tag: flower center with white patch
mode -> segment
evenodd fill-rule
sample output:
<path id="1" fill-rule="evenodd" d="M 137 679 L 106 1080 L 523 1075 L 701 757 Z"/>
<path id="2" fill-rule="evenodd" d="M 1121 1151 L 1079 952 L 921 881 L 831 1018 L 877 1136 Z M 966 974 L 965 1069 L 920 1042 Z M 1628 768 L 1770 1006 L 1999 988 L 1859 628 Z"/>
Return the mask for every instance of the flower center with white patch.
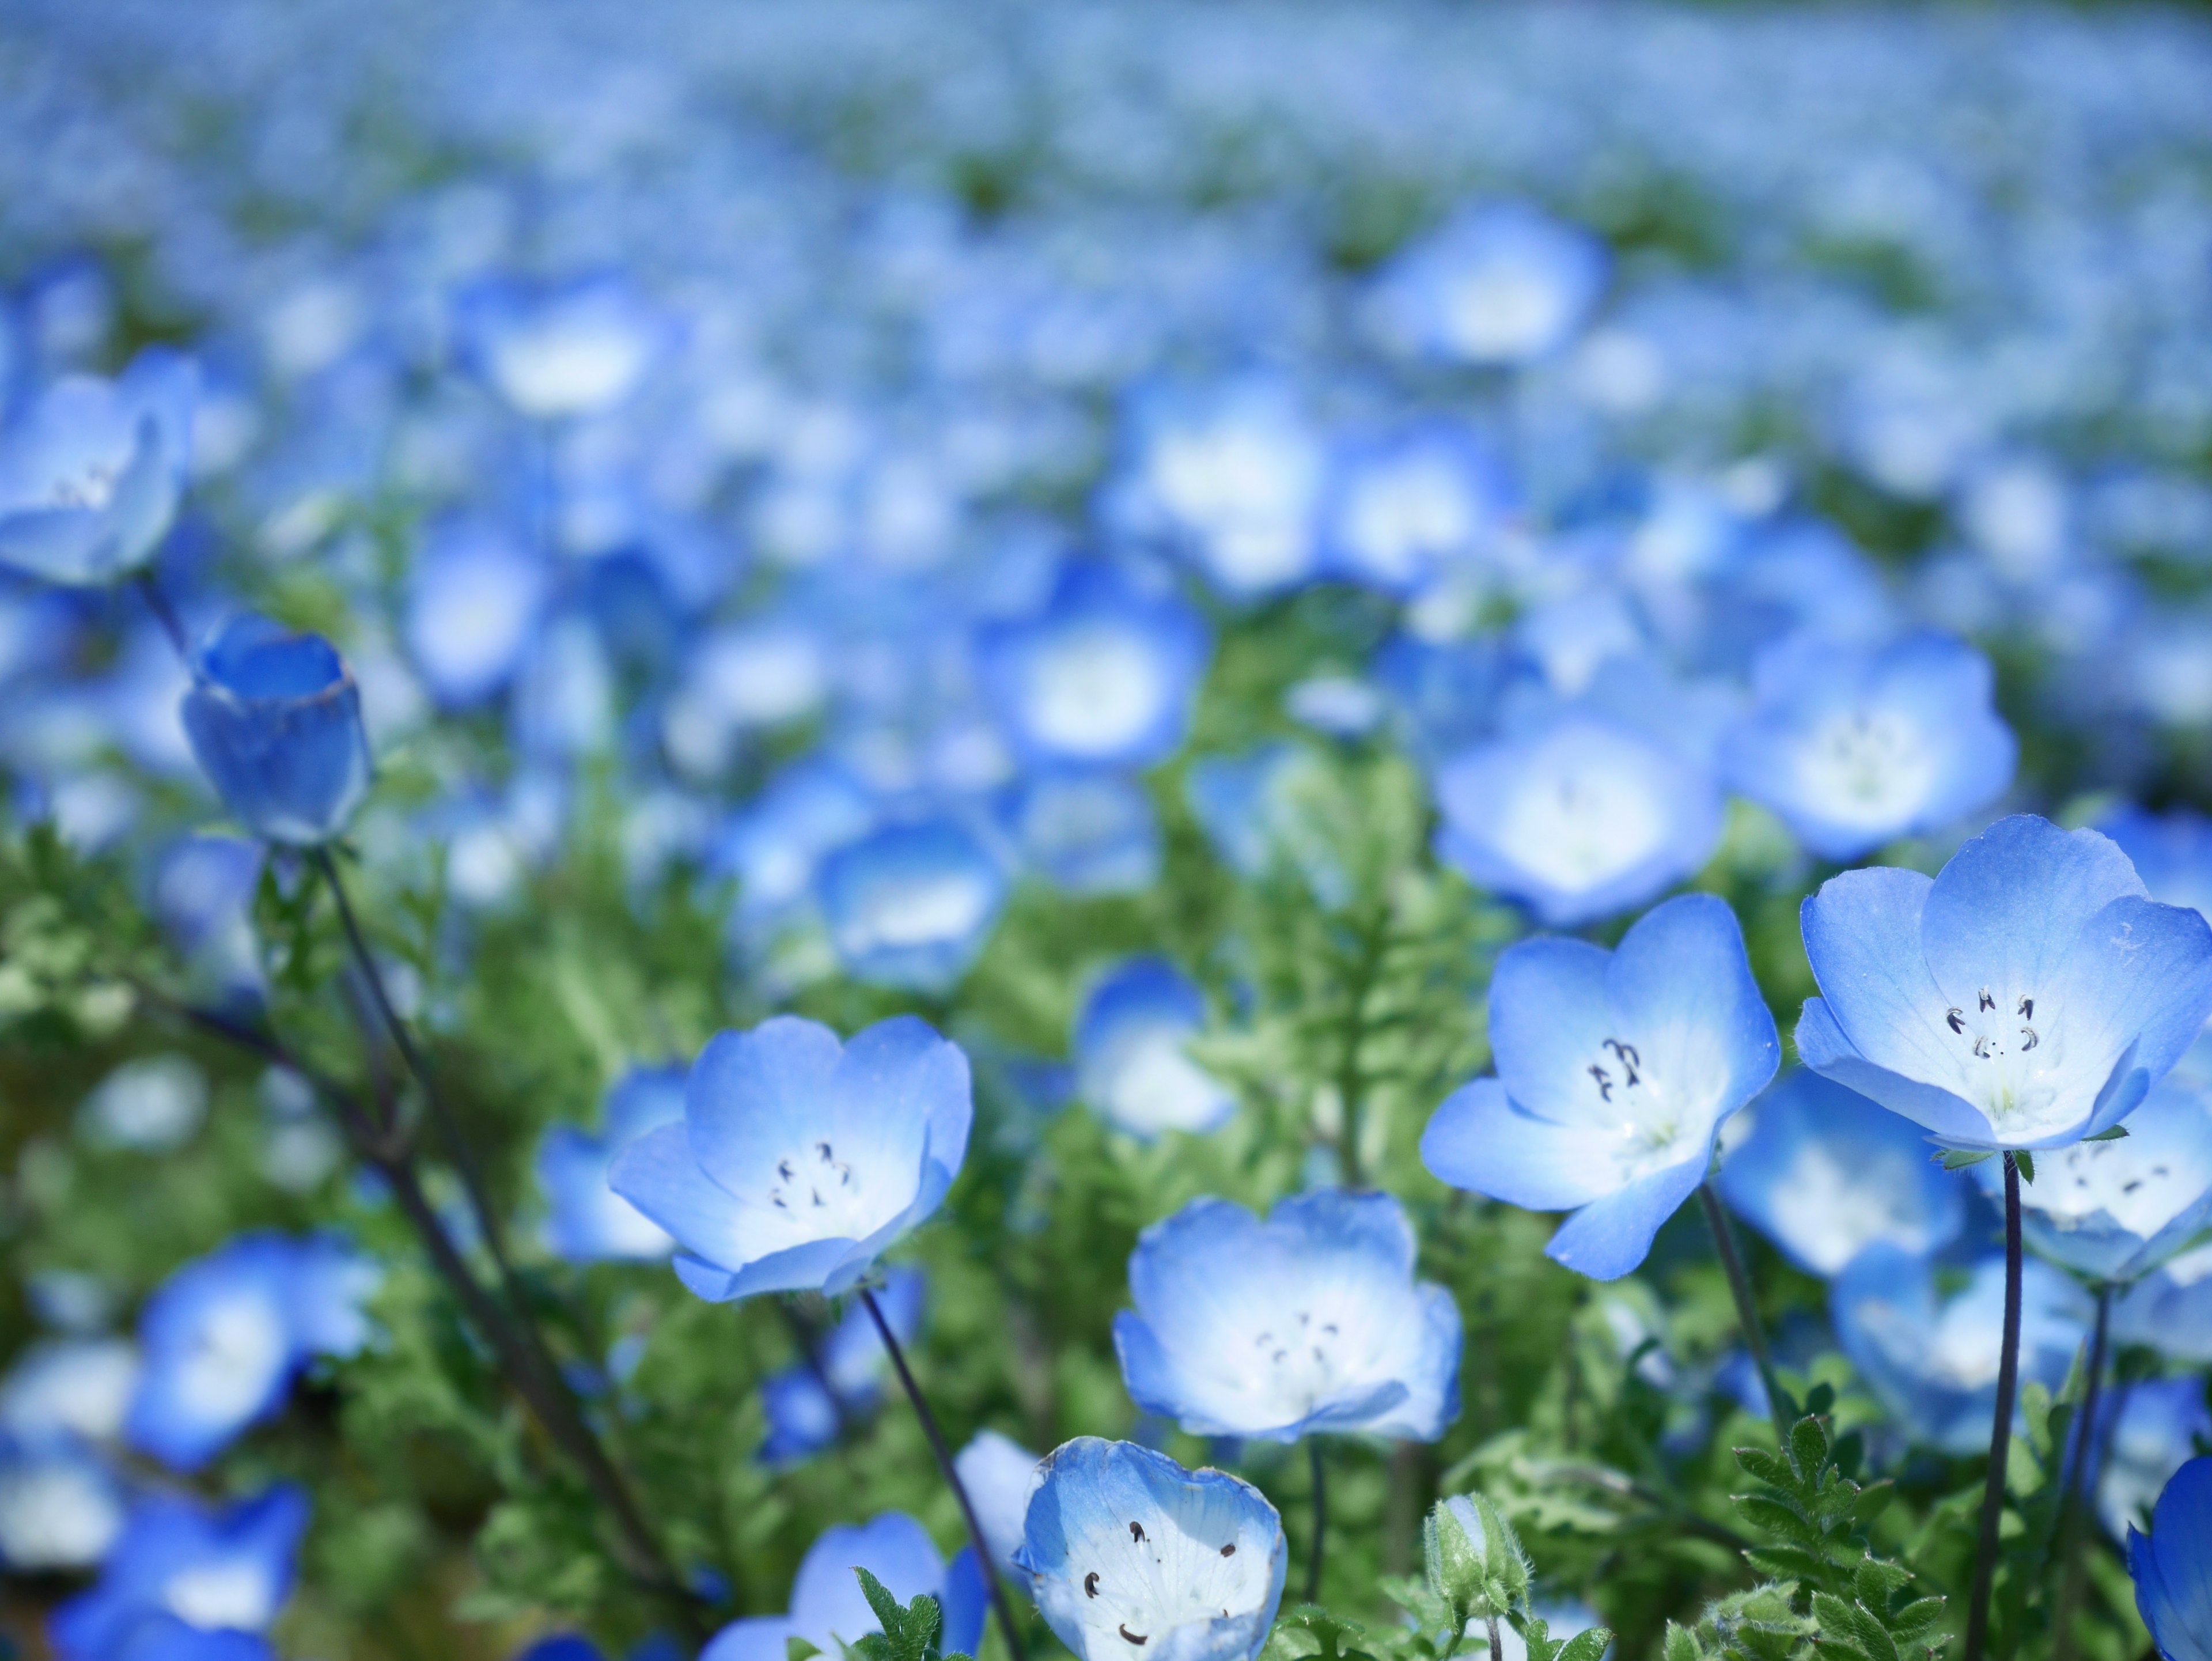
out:
<path id="1" fill-rule="evenodd" d="M 281 1312 L 263 1296 L 252 1294 L 214 1305 L 205 1311 L 176 1377 L 175 1388 L 179 1399 L 194 1416 L 218 1421 L 240 1420 L 258 1410 L 289 1360 L 288 1328 Z"/>
<path id="2" fill-rule="evenodd" d="M 1141 1518 L 1117 1519 L 1070 1542 L 1067 1573 L 1080 1581 L 1079 1615 L 1097 1647 L 1085 1646 L 1093 1656 L 1141 1651 L 1183 1625 L 1249 1613 L 1261 1606 L 1269 1588 L 1270 1563 L 1260 1543 L 1185 1531 L 1179 1518 L 1156 1512 Z"/>
<path id="3" fill-rule="evenodd" d="M 2169 1149 L 2143 1138 L 2110 1142 L 2078 1144 L 2043 1157 L 2033 1196 L 2035 1206 L 2063 1227 L 2074 1226 L 2102 1214 L 2133 1234 L 2147 1238 L 2155 1234 L 2197 1201 L 2212 1181 L 2212 1164 L 2194 1150 Z"/>
<path id="4" fill-rule="evenodd" d="M 1030 724 L 1038 736 L 1059 749 L 1078 755 L 1107 755 L 1138 739 L 1158 715 L 1165 692 L 1155 659 L 1144 642 L 1123 629 L 1093 625 L 1072 633 L 1038 654 L 1030 686 Z"/>
<path id="5" fill-rule="evenodd" d="M 962 939 L 979 926 L 992 908 L 993 886 L 981 873 L 964 868 L 908 874 L 879 881 L 866 900 L 839 929 L 840 944 L 854 955 L 878 949 L 927 946 Z"/>
<path id="6" fill-rule="evenodd" d="M 1496 846 L 1507 859 L 1548 886 L 1570 893 L 1591 890 L 1630 871 L 1650 857 L 1665 839 L 1666 818 L 1663 805 L 1638 783 L 1597 765 L 1555 766 L 1537 769 L 1504 804 L 1496 834 Z"/>
<path id="7" fill-rule="evenodd" d="M 871 1172 L 848 1161 L 830 1140 L 817 1140 L 779 1159 L 773 1169 L 765 1202 L 779 1217 L 788 1220 L 799 1232 L 811 1238 L 865 1238 L 894 1214 L 912 1196 L 888 1196 L 869 1180 Z"/>
<path id="8" fill-rule="evenodd" d="M 251 1560 L 235 1559 L 204 1563 L 173 1574 L 163 1585 L 162 1598 L 168 1609 L 185 1624 L 204 1630 L 264 1631 L 276 1613 L 276 1595 L 270 1575 L 262 1565 Z"/>
<path id="9" fill-rule="evenodd" d="M 1797 767 L 1801 788 L 1826 814 L 1846 822 L 1885 826 L 1911 814 L 1926 798 L 1936 776 L 1936 764 L 1925 731 L 1917 724 L 1890 710 L 1860 708 L 1838 715 L 1819 729 L 1800 753 Z"/>
<path id="10" fill-rule="evenodd" d="M 127 456 L 112 459 L 87 459 L 78 467 L 57 476 L 47 488 L 46 506 L 53 509 L 94 512 L 103 511 L 112 501 L 127 465 Z"/>
<path id="11" fill-rule="evenodd" d="M 2063 1070 L 2063 1027 L 2055 1011 L 2032 991 L 1979 986 L 1967 997 L 1945 1006 L 1941 1018 L 1960 1071 L 1962 1096 L 1978 1105 L 1995 1125 L 2009 1123 L 2024 1135 L 2033 1131 L 2035 1119 L 2051 1106 L 2057 1094 L 2056 1076 Z"/>
<path id="12" fill-rule="evenodd" d="M 1590 1123 L 1614 1127 L 1619 1140 L 1612 1154 L 1625 1182 L 1680 1163 L 1684 1136 L 1691 1129 L 1686 1115 L 1669 1098 L 1665 1085 L 1651 1074 L 1637 1044 L 1608 1036 L 1581 1070 L 1591 1098 Z"/>
<path id="13" fill-rule="evenodd" d="M 1802 1255 L 1823 1274 L 1838 1274 L 1863 1248 L 1879 1239 L 1917 1248 L 1927 1244 L 1927 1225 L 1919 1210 L 1917 1176 L 1891 1159 L 1856 1149 L 1853 1164 L 1846 1165 L 1835 1148 L 1820 1141 L 1804 1142 L 1772 1189 L 1771 1211 Z"/>

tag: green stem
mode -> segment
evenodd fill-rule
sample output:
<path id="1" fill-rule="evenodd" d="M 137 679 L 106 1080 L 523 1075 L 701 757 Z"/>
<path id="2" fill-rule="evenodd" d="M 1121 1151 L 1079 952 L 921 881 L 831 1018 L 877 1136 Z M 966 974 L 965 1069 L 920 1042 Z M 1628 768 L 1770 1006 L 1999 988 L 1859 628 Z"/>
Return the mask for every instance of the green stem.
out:
<path id="1" fill-rule="evenodd" d="M 1360 1065 L 1360 1053 L 1370 1031 L 1365 1008 L 1388 947 L 1389 911 L 1379 906 L 1360 932 L 1359 947 L 1352 966 L 1349 985 L 1349 1004 L 1336 1080 L 1340 1102 L 1339 1161 L 1344 1186 L 1355 1189 L 1363 1185 L 1359 1145 L 1365 1078 Z"/>
<path id="2" fill-rule="evenodd" d="M 2006 1284 L 2002 1345 L 1994 1421 L 1974 1573 L 1970 1592 L 1963 1661 L 1982 1661 L 1986 1649 L 1990 1607 L 1997 1564 L 2017 1379 L 2021 1313 L 2023 1264 L 2019 1166 L 2014 1153 L 2004 1153 Z"/>
<path id="3" fill-rule="evenodd" d="M 1780 1447 L 1786 1451 L 1790 1443 L 1788 1414 L 1749 1280 L 1735 1243 L 1733 1230 L 1717 1194 L 1709 1181 L 1700 1184 L 1698 1190 L 1711 1230 L 1734 1297 L 1741 1335 L 1753 1358 L 1768 1400 L 1770 1414 Z"/>
<path id="4" fill-rule="evenodd" d="M 1322 1440 L 1318 1435 L 1308 1435 L 1310 1462 L 1313 1530 L 1303 1600 L 1308 1603 L 1318 1603 L 1320 1597 L 1327 1527 L 1327 1505 L 1325 1467 Z"/>

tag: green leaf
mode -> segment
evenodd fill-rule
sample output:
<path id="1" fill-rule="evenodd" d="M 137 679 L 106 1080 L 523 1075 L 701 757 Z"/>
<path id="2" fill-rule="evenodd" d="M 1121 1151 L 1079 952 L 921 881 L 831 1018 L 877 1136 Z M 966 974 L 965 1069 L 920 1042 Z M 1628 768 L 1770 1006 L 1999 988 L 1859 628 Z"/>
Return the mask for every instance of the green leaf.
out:
<path id="1" fill-rule="evenodd" d="M 1986 1151 L 1950 1149 L 1943 1151 L 1940 1156 L 1940 1161 L 1946 1171 L 1954 1171 L 1977 1165 L 1994 1157 L 1992 1153 Z"/>
<path id="2" fill-rule="evenodd" d="M 2025 1151 L 2017 1151 L 2012 1156 L 2023 1182 L 2032 1185 L 2035 1180 L 2035 1171 L 2032 1155 Z"/>
<path id="3" fill-rule="evenodd" d="M 1808 1415 L 1796 1422 L 1790 1430 L 1790 1453 L 1793 1463 L 1806 1482 L 1815 1481 L 1827 1462 L 1829 1444 L 1826 1432 L 1818 1419 Z"/>
<path id="4" fill-rule="evenodd" d="M 1693 1634 L 1687 1629 L 1670 1621 L 1666 1627 L 1662 1661 L 1704 1661 L 1703 1652 Z"/>
<path id="5" fill-rule="evenodd" d="M 1599 1661 L 1613 1640 L 1613 1633 L 1601 1626 L 1589 1628 L 1568 1640 L 1558 1653 L 1555 1661 Z M 1671 1627 L 1668 1661 L 1673 1661 Z"/>
<path id="6" fill-rule="evenodd" d="M 803 1637 L 793 1635 L 786 1639 L 786 1661 L 809 1661 L 823 1653 L 819 1647 Z"/>
<path id="7" fill-rule="evenodd" d="M 2088 1142 L 2102 1142 L 2119 1140 L 2126 1137 L 2130 1134 L 2124 1124 L 2116 1124 L 2102 1131 L 2082 1139 Z"/>

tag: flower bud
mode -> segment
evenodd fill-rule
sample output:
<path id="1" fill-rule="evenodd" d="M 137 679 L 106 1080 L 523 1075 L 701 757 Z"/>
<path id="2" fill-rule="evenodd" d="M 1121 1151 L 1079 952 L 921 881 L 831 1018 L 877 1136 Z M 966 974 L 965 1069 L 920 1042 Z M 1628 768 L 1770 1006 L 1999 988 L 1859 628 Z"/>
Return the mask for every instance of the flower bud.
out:
<path id="1" fill-rule="evenodd" d="M 246 613 L 233 619 L 198 656 L 180 715 L 196 757 L 232 813 L 256 835 L 274 842 L 312 846 L 340 832 L 366 792 L 372 768 L 356 681 L 333 647 L 317 636 L 289 634 L 265 618 Z"/>
<path id="2" fill-rule="evenodd" d="M 1471 1619 L 1502 1618 L 1527 1598 L 1530 1572 L 1516 1536 L 1486 1496 L 1450 1497 L 1435 1506 L 1425 1524 L 1423 1541 L 1431 1588 L 1462 1625 Z"/>

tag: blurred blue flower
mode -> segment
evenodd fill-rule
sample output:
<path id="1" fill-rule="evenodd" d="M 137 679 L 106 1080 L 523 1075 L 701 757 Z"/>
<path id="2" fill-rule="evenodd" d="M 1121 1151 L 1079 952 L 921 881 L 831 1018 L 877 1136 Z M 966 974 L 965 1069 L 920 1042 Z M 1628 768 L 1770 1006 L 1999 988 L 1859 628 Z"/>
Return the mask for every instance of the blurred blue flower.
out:
<path id="1" fill-rule="evenodd" d="M 710 865 L 718 875 L 734 875 L 739 885 L 734 922 L 742 933 L 771 928 L 807 903 L 822 860 L 837 848 L 858 840 L 878 822 L 878 805 L 869 792 L 848 770 L 830 760 L 809 757 L 781 770 L 723 828 L 716 839 Z"/>
<path id="2" fill-rule="evenodd" d="M 1026 866 L 1063 892 L 1085 896 L 1142 892 L 1158 881 L 1161 859 L 1161 833 L 1150 796 L 1137 781 L 1118 774 L 1055 769 L 1033 773 L 1013 787 L 1004 803 L 1005 826 Z"/>
<path id="3" fill-rule="evenodd" d="M 127 1339 L 108 1336 L 82 1336 L 35 1342 L 18 1354 L 0 1388 L 0 1437 L 29 1447 L 56 1441 L 107 1442 L 119 1435 L 137 1383 L 140 1367 L 137 1348 Z"/>
<path id="4" fill-rule="evenodd" d="M 2171 1075 L 2154 1087 L 2127 1121 L 2125 1139 L 2104 1142 L 2082 1142 L 2050 1151 L 2036 1160 L 2036 1181 L 2021 1189 L 2023 1232 L 2035 1251 L 2092 1281 L 2131 1283 L 2199 1238 L 2212 1218 L 2212 1093 L 2197 1082 Z M 2002 1196 L 2002 1177 L 1995 1162 L 1985 1162 L 1972 1172 L 1986 1192 Z"/>
<path id="5" fill-rule="evenodd" d="M 135 1504 L 94 1586 L 57 1608 L 48 1620 L 47 1635 L 61 1661 L 273 1661 L 275 1652 L 264 1637 L 290 1596 L 297 1547 L 309 1519 L 309 1502 L 304 1491 L 288 1483 L 219 1511 L 206 1510 L 192 1500 L 151 1494 Z"/>
<path id="6" fill-rule="evenodd" d="M 855 1299 L 810 1360 L 804 1360 L 765 1380 L 761 1391 L 769 1429 L 757 1456 L 763 1463 L 778 1467 L 799 1463 L 832 1443 L 847 1422 L 872 1409 L 890 1358 L 866 1308 Z M 918 1269 L 897 1268 L 889 1272 L 876 1297 L 884 1318 L 902 1347 L 921 1330 L 927 1279 Z"/>
<path id="7" fill-rule="evenodd" d="M 787 1015 L 749 1031 L 718 1033 L 695 1062 L 686 1087 L 684 1121 L 649 1132 L 616 1158 L 609 1185 L 678 1241 L 674 1269 L 690 1291 L 714 1302 L 784 1289 L 846 1292 L 860 1280 L 880 1253 L 937 1209 L 963 1159 L 974 1107 L 968 1066 L 963 1052 L 916 1018 L 899 1017 L 877 1024 L 842 1044 L 827 1026 Z"/>
<path id="8" fill-rule="evenodd" d="M 1546 923 L 1567 927 L 1636 907 L 1701 867 L 1718 844 L 1723 821 L 1721 795 L 1709 771 L 1674 750 L 1618 721 L 1589 713 L 1568 710 L 1522 733 L 1463 751 L 1438 764 L 1433 782 L 1442 823 L 1436 835 L 1437 855 L 1477 885 L 1525 904 Z"/>
<path id="9" fill-rule="evenodd" d="M 543 1233 L 547 1248 L 570 1262 L 650 1259 L 667 1256 L 675 1244 L 669 1236 L 608 1187 L 609 1170 L 622 1150 L 651 1129 L 682 1120 L 688 1070 L 681 1067 L 632 1068 L 609 1090 L 603 1108 L 605 1131 L 598 1136 L 571 1125 L 551 1126 L 540 1142 L 535 1165 L 538 1186 L 549 1208 Z"/>
<path id="10" fill-rule="evenodd" d="M 1823 1077 L 1799 1068 L 1786 1074 L 1753 1103 L 1750 1133 L 1726 1152 L 1717 1183 L 1726 1201 L 1801 1269 L 1827 1279 L 1838 1275 L 1865 1247 L 1881 1241 L 1917 1254 L 1934 1251 L 1956 1238 L 1966 1225 L 1967 1194 L 1961 1176 L 1941 1169 L 1925 1137 L 1911 1123 Z"/>
<path id="11" fill-rule="evenodd" d="M 441 707 L 466 709 L 492 696 L 511 679 L 523 660 L 549 594 L 550 581 L 543 562 L 494 525 L 459 520 L 434 527 L 424 538 L 410 566 L 401 632 L 411 660 Z"/>
<path id="12" fill-rule="evenodd" d="M 626 402 L 673 343 L 672 325 L 618 276 L 594 274 L 546 285 L 501 279 L 480 284 L 462 295 L 456 308 L 464 352 L 478 374 L 516 412 L 532 420 L 558 421 L 600 413 Z"/>
<path id="13" fill-rule="evenodd" d="M 1346 440 L 1336 447 L 1323 511 L 1324 545 L 1331 574 L 1387 593 L 1410 596 L 1447 569 L 1477 559 L 1517 503 L 1516 492 L 1501 461 L 1464 425 L 1429 420 L 1376 437 Z"/>
<path id="14" fill-rule="evenodd" d="M 193 684 L 180 712 L 195 757 L 231 812 L 256 836 L 277 843 L 315 845 L 342 832 L 368 790 L 373 767 L 356 682 L 337 650 L 318 636 L 291 634 L 265 618 L 246 612 L 233 618 L 196 658 Z"/>
<path id="15" fill-rule="evenodd" d="M 1270 1632 L 1284 1590 L 1288 1554 L 1279 1517 L 1260 1491 L 1236 1476 L 1212 1469 L 1188 1471 L 1164 1455 L 1133 1444 L 1083 1436 L 1061 1445 L 1040 1467 L 1015 1564 L 1029 1578 L 1038 1605 L 1060 1640 L 1082 1661 L 1117 1661 L 1141 1645 L 1173 1661 L 1254 1661 Z"/>
<path id="16" fill-rule="evenodd" d="M 1434 232 L 1401 252 L 1378 277 L 1369 301 L 1375 326 L 1387 344 L 1403 352 L 1474 367 L 1517 366 L 1552 356 L 1573 338 L 1604 292 L 1611 261 L 1603 243 L 1586 231 L 1559 222 L 1528 204 L 1509 202 L 1466 208 Z"/>
<path id="17" fill-rule="evenodd" d="M 149 348 L 115 381 L 74 374 L 58 380 L 0 431 L 0 565 L 42 581 L 70 585 L 99 585 L 133 573 L 149 562 L 173 521 L 187 480 L 192 410 L 197 393 L 197 370 L 191 362 L 161 348 Z"/>
<path id="18" fill-rule="evenodd" d="M 2196 1038 L 2212 1007 L 2212 928 L 2197 912 L 2152 902 L 2120 849 L 2095 830 L 2063 831 L 2041 818 L 2014 816 L 1966 843 L 1933 880 L 1916 871 L 1864 868 L 1831 879 L 1801 908 L 1803 942 L 1824 996 L 1807 1001 L 1796 1038 L 1804 1064 L 1929 1129 L 1943 1145 L 1984 1149 L 2057 1147 L 2122 1121 Z"/>
<path id="19" fill-rule="evenodd" d="M 2110 1387 L 2102 1400 L 2099 1429 L 2091 1445 L 2098 1461 L 2094 1477 L 2096 1508 L 2101 1522 L 2116 1540 L 2124 1541 L 2130 1528 L 2148 1521 L 2158 1495 L 2202 1443 L 2212 1443 L 2212 1408 L 2207 1408 L 2205 1379 L 2193 1377 L 2129 1380 Z"/>
<path id="20" fill-rule="evenodd" d="M 1006 876 L 992 851 L 959 820 L 942 817 L 884 827 L 829 855 L 818 870 L 817 891 L 828 934 L 848 975 L 869 983 L 921 991 L 944 991 L 957 983 L 981 950 L 1006 897 Z"/>
<path id="21" fill-rule="evenodd" d="M 1034 618 L 987 626 L 976 642 L 976 672 L 990 707 L 1026 758 L 1037 763 L 1138 768 L 1166 759 L 1181 745 L 1212 648 L 1210 633 L 1198 614 L 1170 593 L 1145 593 L 1109 568 L 1079 564 L 1066 572 L 1047 610 Z"/>
<path id="22" fill-rule="evenodd" d="M 1187 1055 L 1184 1043 L 1205 1031 L 1206 1001 L 1199 987 L 1168 960 L 1152 955 L 1124 959 L 1092 984 L 1076 1018 L 1072 1043 L 1078 1095 L 1112 1123 L 1147 1141 L 1171 1129 L 1205 1135 L 1223 1125 L 1236 1112 L 1237 1098 Z"/>
<path id="23" fill-rule="evenodd" d="M 253 840 L 214 834 L 179 837 L 158 855 L 151 879 L 150 910 L 198 980 L 211 988 L 218 1001 L 258 999 L 266 987 L 252 921 L 252 908 L 265 857 L 264 845 Z"/>
<path id="24" fill-rule="evenodd" d="M 1971 1257 L 1960 1264 L 1877 1242 L 1860 1253 L 1830 1287 L 1830 1310 L 1841 1348 L 1912 1442 L 1962 1457 L 1986 1449 L 1990 1439 L 2002 1348 L 2006 1271 L 2002 1253 Z M 2070 1276 L 2036 1258 L 2024 1262 L 2019 1378 L 2057 1392 L 2087 1334 L 2091 1301 Z"/>
<path id="25" fill-rule="evenodd" d="M 1364 1433 L 1406 1439 L 1436 1440 L 1457 1416 L 1461 1325 L 1456 1303 L 1441 1286 L 1413 1281 L 1416 1241 L 1400 1202 L 1386 1194 L 1322 1189 L 1282 1200 L 1264 1223 L 1239 1205 L 1203 1197 L 1144 1231 L 1129 1263 L 1133 1311 L 1117 1313 L 1113 1331 L 1127 1388 L 1139 1409 L 1178 1421 L 1190 1433 L 1290 1442 L 1312 1432 Z"/>
<path id="26" fill-rule="evenodd" d="M 123 1430 L 130 1445 L 179 1470 L 197 1470 L 249 1426 L 276 1413 L 299 1371 L 317 1356 L 352 1356 L 368 1342 L 372 1330 L 360 1306 L 381 1281 L 380 1268 L 332 1236 L 289 1237 L 268 1231 L 240 1235 L 217 1250 L 176 1269 L 147 1302 L 138 1326 L 143 1361 Z"/>
<path id="27" fill-rule="evenodd" d="M 1036 1454 L 994 1430 L 982 1429 L 955 1457 L 955 1469 L 975 1510 L 983 1536 L 994 1561 L 1006 1572 L 1019 1573 L 1014 1559 L 1024 1541 L 1024 1526 L 1030 1495 L 1037 1480 L 1041 1459 Z"/>
<path id="28" fill-rule="evenodd" d="M 1499 1075 L 1464 1085 L 1439 1108 L 1421 1138 L 1423 1163 L 1443 1181 L 1532 1209 L 1574 1212 L 1546 1247 L 1553 1259 L 1599 1281 L 1619 1278 L 1642 1262 L 1658 1229 L 1706 1177 L 1718 1128 L 1772 1079 L 1779 1056 L 1778 1036 L 1749 968 L 1740 928 L 1724 901 L 1694 893 L 1673 898 L 1636 922 L 1613 952 L 1577 940 L 1543 938 L 1517 943 L 1500 956 L 1491 983 L 1489 1028 Z"/>
<path id="29" fill-rule="evenodd" d="M 2177 808 L 2158 816 L 2135 807 L 2125 807 L 2106 818 L 2097 826 L 2116 843 L 2130 860 L 2151 896 L 2164 904 L 2186 906 L 2212 916 L 2212 821 L 2188 808 Z"/>
<path id="30" fill-rule="evenodd" d="M 1922 634 L 1877 649 L 1801 636 L 1778 643 L 1760 656 L 1754 671 L 1755 709 L 1728 735 L 1723 770 L 1730 788 L 1775 811 L 1811 851 L 1827 858 L 1850 859 L 1898 837 L 1940 829 L 1990 804 L 2011 783 L 2018 744 L 1992 705 L 1992 671 L 1983 654 L 1948 636 Z"/>
<path id="31" fill-rule="evenodd" d="M 2164 1661 L 2212 1661 L 2212 1579 L 2207 1578 L 2206 1565 L 2212 1562 L 2212 1455 L 2191 1459 L 2176 1473 L 2159 1498 L 2148 1536 L 2130 1527 L 2128 1535 L 2129 1568 L 2135 1581 L 2137 1609 Z"/>
<path id="32" fill-rule="evenodd" d="M 1340 906 L 1349 896 L 1349 884 L 1316 818 L 1314 799 L 1327 786 L 1319 759 L 1310 747 L 1273 741 L 1240 754 L 1200 757 L 1185 770 L 1184 801 L 1222 861 L 1237 874 L 1250 879 L 1268 876 L 1280 865 L 1297 873 L 1325 906 Z"/>
<path id="33" fill-rule="evenodd" d="M 829 1655 L 839 1655 L 861 1637 L 881 1629 L 854 1574 L 855 1567 L 867 1568 L 902 1605 L 925 1593 L 939 1598 L 945 1615 L 940 1640 L 945 1652 L 974 1653 L 980 1640 L 988 1601 L 985 1585 L 972 1548 L 963 1548 L 948 1567 L 920 1524 L 902 1512 L 885 1512 L 863 1524 L 836 1524 L 824 1530 L 804 1556 L 794 1579 L 787 1615 L 744 1617 L 721 1629 L 702 1652 L 701 1661 L 786 1661 L 787 1640 L 802 1638 Z"/>
<path id="34" fill-rule="evenodd" d="M 50 1438 L 26 1445 L 0 1434 L 0 1567 L 24 1574 L 88 1569 L 103 1559 L 124 1527 L 126 1504 L 123 1486 L 99 1456 L 70 1438 Z"/>

